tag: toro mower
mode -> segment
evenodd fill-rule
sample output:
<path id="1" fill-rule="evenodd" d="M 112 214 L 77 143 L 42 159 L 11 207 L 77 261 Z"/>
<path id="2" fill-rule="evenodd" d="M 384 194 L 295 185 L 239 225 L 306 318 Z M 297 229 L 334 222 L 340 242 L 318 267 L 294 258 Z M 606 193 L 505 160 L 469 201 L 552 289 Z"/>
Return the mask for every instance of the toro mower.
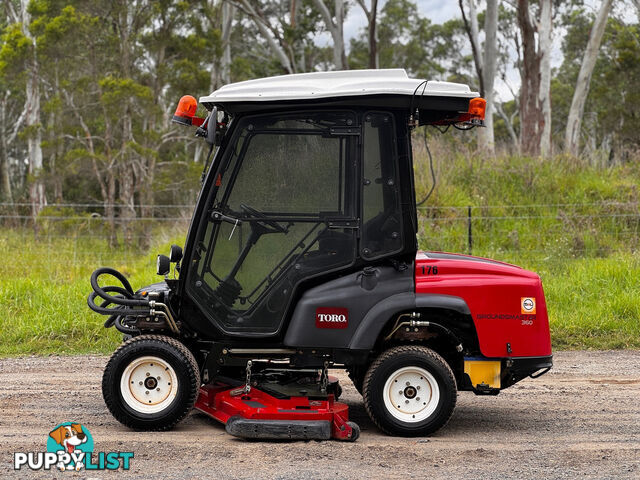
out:
<path id="1" fill-rule="evenodd" d="M 183 96 L 172 120 L 197 129 L 195 133 L 210 145 L 202 186 L 183 250 L 174 244 L 168 256 L 158 255 L 157 272 L 165 280 L 135 291 L 123 275 L 107 267 L 93 272 L 88 306 L 108 318 L 104 325 L 124 333 L 124 341 L 108 361 L 101 384 L 105 402 L 114 417 L 129 428 L 166 431 L 186 416 L 193 407 L 226 424 L 229 434 L 247 438 L 325 439 L 356 440 L 360 428 L 348 418 L 348 407 L 338 401 L 342 388 L 327 370 L 346 369 L 374 424 L 389 435 L 427 436 L 445 425 L 453 413 L 458 391 L 472 391 L 479 395 L 493 395 L 527 377 L 537 377 L 552 368 L 552 356 L 547 311 L 540 276 L 510 264 L 464 255 L 418 251 L 416 236 L 419 228 L 414 185 L 411 133 L 415 127 L 427 125 L 465 129 L 483 125 L 485 101 L 465 85 L 410 79 L 403 69 L 296 74 L 229 84 L 199 99 L 208 112 L 206 119 L 196 117 L 197 103 L 194 97 Z M 100 276 L 115 276 L 120 286 L 101 286 Z"/>

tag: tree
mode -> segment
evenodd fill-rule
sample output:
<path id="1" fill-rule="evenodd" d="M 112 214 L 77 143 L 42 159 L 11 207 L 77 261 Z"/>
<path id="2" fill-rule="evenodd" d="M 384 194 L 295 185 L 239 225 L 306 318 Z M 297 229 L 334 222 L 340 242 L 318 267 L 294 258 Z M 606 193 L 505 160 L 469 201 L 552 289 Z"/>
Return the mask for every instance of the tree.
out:
<path id="1" fill-rule="evenodd" d="M 361 7 L 367 19 L 368 49 L 369 57 L 368 67 L 371 69 L 378 69 L 379 67 L 378 40 L 377 33 L 377 24 L 378 0 L 371 0 L 369 8 L 367 6 L 364 0 L 356 0 L 357 4 Z"/>
<path id="2" fill-rule="evenodd" d="M 459 0 L 459 5 L 467 33 L 471 44 L 474 63 L 480 86 L 480 95 L 486 99 L 485 128 L 478 129 L 478 148 L 491 154 L 495 154 L 493 121 L 494 101 L 494 85 L 498 55 L 497 42 L 498 9 L 497 0 L 487 0 L 487 5 L 484 22 L 485 39 L 484 48 L 481 54 L 475 0 L 467 0 L 470 12 L 470 22 L 466 17 L 463 0 Z"/>
<path id="3" fill-rule="evenodd" d="M 572 155 L 577 156 L 579 147 L 582 119 L 583 114 L 592 74 L 596 63 L 600 46 L 604 33 L 608 16 L 612 6 L 613 0 L 603 0 L 600 9 L 592 27 L 591 31 L 578 76 L 568 117 L 565 136 L 565 150 Z"/>
<path id="4" fill-rule="evenodd" d="M 314 3 L 319 11 L 323 19 L 325 24 L 331 35 L 333 40 L 333 59 L 336 70 L 341 70 L 348 69 L 348 62 L 345 54 L 344 35 L 343 31 L 345 11 L 345 4 L 344 0 L 334 0 L 334 14 L 331 13 L 325 4 L 324 0 L 314 0 Z"/>
<path id="5" fill-rule="evenodd" d="M 276 27 L 270 22 L 270 13 L 274 13 L 258 2 L 251 2 L 248 0 L 227 0 L 232 2 L 250 18 L 258 29 L 263 39 L 266 40 L 272 52 L 277 58 L 285 72 L 291 74 L 296 72 L 296 62 L 291 59 L 295 50 L 289 42 L 286 42 L 284 29 Z M 295 8 L 293 14 L 295 19 Z"/>
<path id="6" fill-rule="evenodd" d="M 640 23 L 627 24 L 624 19 L 611 14 L 607 22 L 586 97 L 580 130 L 580 154 L 594 165 L 606 166 L 629 159 L 640 147 L 640 138 L 637 127 L 637 113 L 640 109 L 640 90 L 636 87 L 640 82 Z M 562 43 L 563 62 L 553 75 L 552 90 L 554 101 L 554 130 L 559 133 L 557 141 L 563 141 L 576 83 L 578 78 L 594 21 L 594 15 L 590 15 L 586 9 L 578 9 L 570 13 L 565 21 L 567 32 Z"/>
<path id="7" fill-rule="evenodd" d="M 456 18 L 439 25 L 420 15 L 415 0 L 388 0 L 381 9 L 377 22 L 379 67 L 384 68 L 403 67 L 413 76 L 435 80 L 468 81 L 469 61 L 464 54 L 463 29 L 462 22 Z M 354 68 L 367 68 L 370 60 L 367 31 L 351 40 L 350 57 L 350 65 Z"/>
<path id="8" fill-rule="evenodd" d="M 540 0 L 535 18 L 531 16 L 529 0 L 517 0 L 517 19 L 521 34 L 522 48 L 522 56 L 520 68 L 521 85 L 520 92 L 520 144 L 522 153 L 530 155 L 548 157 L 551 152 L 551 107 L 550 88 L 551 78 L 552 14 L 552 0 Z"/>
<path id="9" fill-rule="evenodd" d="M 25 119 L 26 111 L 23 107 L 24 103 L 24 98 L 20 89 L 21 85 L 17 85 L 5 76 L 2 76 L 0 88 L 4 93 L 0 99 L 0 202 L 6 202 L 11 203 L 13 199 L 12 175 L 10 165 L 14 150 L 20 150 L 20 146 L 16 146 L 16 139 Z"/>
<path id="10" fill-rule="evenodd" d="M 5 9 L 10 20 L 15 27 L 12 32 L 12 36 L 8 38 L 8 42 L 14 42 L 9 49 L 5 49 L 3 61 L 13 63 L 16 68 L 23 68 L 26 73 L 25 89 L 24 122 L 27 137 L 29 198 L 31 205 L 32 214 L 34 218 L 46 204 L 45 186 L 42 176 L 43 164 L 40 95 L 40 78 L 36 39 L 30 31 L 31 17 L 28 0 L 22 0 L 17 4 L 11 0 L 4 0 Z"/>

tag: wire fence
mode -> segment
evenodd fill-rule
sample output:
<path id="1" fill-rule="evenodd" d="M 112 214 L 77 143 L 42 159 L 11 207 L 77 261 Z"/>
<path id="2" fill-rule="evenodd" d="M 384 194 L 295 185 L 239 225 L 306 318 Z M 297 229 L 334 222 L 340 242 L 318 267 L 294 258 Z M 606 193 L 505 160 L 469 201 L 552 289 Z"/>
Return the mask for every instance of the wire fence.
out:
<path id="1" fill-rule="evenodd" d="M 422 229 L 419 235 L 421 245 L 426 245 L 433 249 L 443 249 L 483 255 L 489 255 L 507 259 L 604 257 L 619 252 L 637 253 L 639 247 L 640 213 L 638 202 L 603 202 L 584 203 L 461 206 L 431 206 L 418 209 Z"/>
<path id="2" fill-rule="evenodd" d="M 640 249 L 640 207 L 638 202 L 601 202 L 587 203 L 448 206 L 435 205 L 418 208 L 419 231 L 418 236 L 420 249 L 467 253 L 510 261 L 596 257 L 605 257 L 621 252 L 636 254 Z M 126 208 L 121 205 L 63 203 L 48 205 L 34 218 L 29 203 L 0 203 L 0 224 L 8 239 L 27 245 L 36 244 L 58 250 L 63 249 L 70 262 L 81 264 L 88 261 L 101 262 L 108 259 L 125 263 L 147 252 L 152 246 L 178 238 L 185 238 L 194 205 L 137 205 L 133 208 Z"/>

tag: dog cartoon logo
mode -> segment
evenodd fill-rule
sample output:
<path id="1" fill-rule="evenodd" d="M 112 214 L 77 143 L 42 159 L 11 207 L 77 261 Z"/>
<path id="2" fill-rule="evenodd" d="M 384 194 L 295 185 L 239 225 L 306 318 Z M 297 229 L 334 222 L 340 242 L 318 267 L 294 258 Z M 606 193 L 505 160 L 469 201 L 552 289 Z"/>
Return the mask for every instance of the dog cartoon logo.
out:
<path id="1" fill-rule="evenodd" d="M 84 462 L 76 460 L 84 458 L 84 454 L 93 452 L 93 440 L 88 430 L 79 423 L 66 422 L 59 425 L 49 433 L 49 438 L 47 442 L 47 452 L 63 452 L 68 455 L 59 455 L 60 459 L 56 466 L 62 471 L 75 469 L 77 472 L 84 466 Z M 70 459 L 66 463 L 62 458 Z"/>
<path id="2" fill-rule="evenodd" d="M 134 452 L 130 451 L 94 451 L 94 441 L 87 427 L 77 422 L 65 422 L 58 425 L 48 433 L 46 444 L 46 452 L 40 451 L 20 451 L 14 452 L 14 470 L 29 469 L 34 471 L 41 470 L 48 471 L 55 468 L 61 471 L 79 471 L 83 469 L 88 472 L 94 470 L 98 471 L 111 470 L 130 470 L 131 462 L 134 457 Z"/>

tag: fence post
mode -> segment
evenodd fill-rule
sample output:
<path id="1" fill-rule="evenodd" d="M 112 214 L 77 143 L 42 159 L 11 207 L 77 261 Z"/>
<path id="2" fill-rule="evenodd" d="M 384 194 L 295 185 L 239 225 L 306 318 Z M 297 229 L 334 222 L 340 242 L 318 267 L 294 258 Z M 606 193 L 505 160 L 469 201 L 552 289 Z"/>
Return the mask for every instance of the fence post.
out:
<path id="1" fill-rule="evenodd" d="M 472 256 L 472 247 L 473 243 L 472 230 L 472 210 L 471 206 L 468 206 L 468 254 Z"/>

